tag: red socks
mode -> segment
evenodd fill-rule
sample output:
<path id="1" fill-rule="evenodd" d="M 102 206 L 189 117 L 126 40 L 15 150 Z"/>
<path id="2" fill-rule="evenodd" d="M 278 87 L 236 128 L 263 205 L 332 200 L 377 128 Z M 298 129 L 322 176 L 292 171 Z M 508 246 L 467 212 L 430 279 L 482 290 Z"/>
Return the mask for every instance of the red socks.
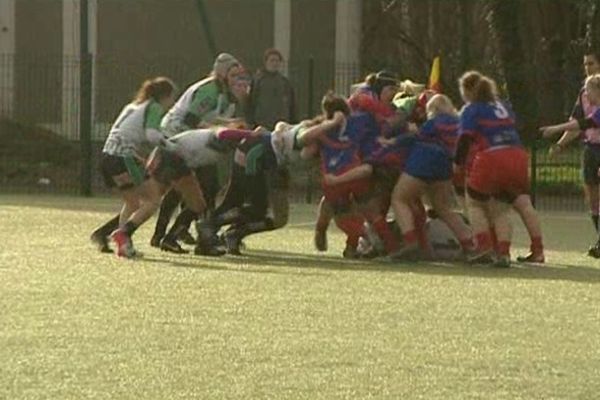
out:
<path id="1" fill-rule="evenodd" d="M 388 254 L 392 253 L 398 250 L 400 246 L 393 233 L 389 227 L 387 223 L 382 217 L 371 223 L 375 231 L 384 242 L 385 249 Z"/>
<path id="2" fill-rule="evenodd" d="M 354 248 L 358 245 L 359 238 L 363 232 L 363 223 L 364 221 L 362 217 L 357 215 L 348 215 L 348 216 L 335 217 L 335 222 L 339 229 L 343 231 L 347 235 L 347 239 L 346 244 Z"/>
<path id="3" fill-rule="evenodd" d="M 542 241 L 542 237 L 532 237 L 531 240 L 530 251 L 534 254 L 543 254 L 544 249 Z"/>

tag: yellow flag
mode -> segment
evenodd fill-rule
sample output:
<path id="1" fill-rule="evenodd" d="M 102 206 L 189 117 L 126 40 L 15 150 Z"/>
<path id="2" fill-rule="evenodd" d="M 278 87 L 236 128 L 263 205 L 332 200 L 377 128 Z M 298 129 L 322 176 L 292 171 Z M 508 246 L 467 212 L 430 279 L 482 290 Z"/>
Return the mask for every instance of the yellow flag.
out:
<path id="1" fill-rule="evenodd" d="M 432 65 L 428 84 L 428 88 L 437 92 L 441 92 L 440 71 L 440 57 L 436 56 L 433 61 Z"/>

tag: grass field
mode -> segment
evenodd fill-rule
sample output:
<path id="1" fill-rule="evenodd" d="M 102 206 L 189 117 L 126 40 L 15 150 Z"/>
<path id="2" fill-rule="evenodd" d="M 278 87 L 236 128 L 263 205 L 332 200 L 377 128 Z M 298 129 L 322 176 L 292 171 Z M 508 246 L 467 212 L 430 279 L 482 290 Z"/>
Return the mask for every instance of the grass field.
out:
<path id="1" fill-rule="evenodd" d="M 394 264 L 343 261 L 339 257 L 343 240 L 337 230 L 331 229 L 329 254 L 321 255 L 312 251 L 312 208 L 295 206 L 289 228 L 247 240 L 248 255 L 218 259 L 170 255 L 149 248 L 150 225 L 136 233 L 136 245 L 146 256 L 134 262 L 96 253 L 87 240 L 90 230 L 115 211 L 116 200 L 10 196 L 0 197 L 0 357 L 0 399 L 415 399 L 598 399 L 600 394 L 600 262 L 585 257 L 583 251 L 592 239 L 591 225 L 583 215 L 559 214 L 543 215 L 549 263 L 546 267 L 520 267 L 504 270 L 439 263 Z M 527 244 L 521 226 L 517 223 L 515 254 Z"/>

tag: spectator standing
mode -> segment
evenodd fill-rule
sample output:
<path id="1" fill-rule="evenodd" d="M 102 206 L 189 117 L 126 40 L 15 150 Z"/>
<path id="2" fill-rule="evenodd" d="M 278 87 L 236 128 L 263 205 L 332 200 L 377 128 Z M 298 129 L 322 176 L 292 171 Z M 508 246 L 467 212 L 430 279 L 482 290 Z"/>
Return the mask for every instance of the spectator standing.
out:
<path id="1" fill-rule="evenodd" d="M 257 72 L 252 82 L 250 93 L 248 115 L 248 119 L 251 125 L 260 125 L 270 130 L 272 130 L 277 122 L 284 121 L 294 123 L 296 119 L 295 110 L 295 101 L 294 92 L 288 78 L 281 73 L 281 66 L 284 60 L 282 55 L 277 49 L 266 49 L 264 56 L 264 67 Z"/>

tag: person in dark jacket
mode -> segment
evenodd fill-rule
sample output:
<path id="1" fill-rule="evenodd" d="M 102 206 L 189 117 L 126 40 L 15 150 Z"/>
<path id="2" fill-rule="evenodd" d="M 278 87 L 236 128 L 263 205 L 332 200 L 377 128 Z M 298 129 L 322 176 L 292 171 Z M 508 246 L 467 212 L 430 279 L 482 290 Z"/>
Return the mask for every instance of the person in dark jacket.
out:
<path id="1" fill-rule="evenodd" d="M 264 60 L 264 68 L 258 71 L 252 82 L 249 100 L 248 119 L 251 125 L 256 126 L 260 125 L 270 130 L 272 130 L 277 122 L 284 121 L 292 123 L 296 121 L 294 92 L 289 80 L 280 71 L 283 60 L 282 54 L 277 49 L 269 49 L 265 51 Z"/>

